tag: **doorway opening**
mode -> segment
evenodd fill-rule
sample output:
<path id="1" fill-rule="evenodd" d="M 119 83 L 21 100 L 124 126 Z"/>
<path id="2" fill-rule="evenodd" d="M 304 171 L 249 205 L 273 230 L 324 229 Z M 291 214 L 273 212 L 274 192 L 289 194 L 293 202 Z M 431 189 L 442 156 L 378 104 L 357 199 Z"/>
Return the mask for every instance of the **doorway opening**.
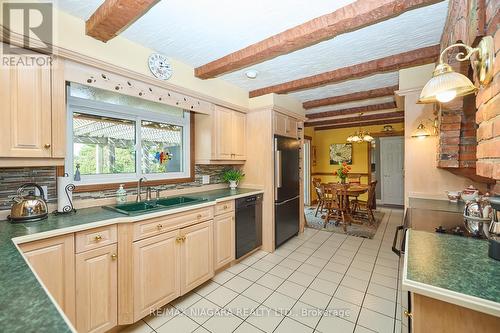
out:
<path id="1" fill-rule="evenodd" d="M 378 180 L 379 186 L 377 186 L 376 195 L 377 204 L 392 206 L 402 206 L 404 203 L 404 136 L 393 136 L 391 137 L 384 137 L 376 138 L 374 146 L 371 150 L 371 174 L 372 180 Z"/>

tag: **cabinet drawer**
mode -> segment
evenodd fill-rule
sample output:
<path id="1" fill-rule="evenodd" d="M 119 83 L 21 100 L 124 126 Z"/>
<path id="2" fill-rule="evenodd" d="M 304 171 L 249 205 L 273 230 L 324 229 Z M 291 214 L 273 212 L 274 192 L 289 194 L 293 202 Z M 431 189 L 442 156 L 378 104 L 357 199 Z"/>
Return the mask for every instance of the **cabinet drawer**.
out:
<path id="1" fill-rule="evenodd" d="M 215 209 L 215 215 L 219 215 L 234 211 L 235 209 L 235 204 L 234 200 L 231 200 L 222 202 L 216 204 Z"/>
<path id="2" fill-rule="evenodd" d="M 76 233 L 76 239 L 75 237 L 76 244 L 75 249 L 77 254 L 79 253 L 107 245 L 112 244 L 117 242 L 117 229 L 116 225 L 111 225 L 109 226 L 101 227 L 83 231 Z"/>
<path id="3" fill-rule="evenodd" d="M 213 219 L 213 208 L 201 208 L 203 209 L 198 209 L 180 213 L 156 218 L 134 223 L 134 241 L 163 233 L 168 231 L 195 223 Z"/>

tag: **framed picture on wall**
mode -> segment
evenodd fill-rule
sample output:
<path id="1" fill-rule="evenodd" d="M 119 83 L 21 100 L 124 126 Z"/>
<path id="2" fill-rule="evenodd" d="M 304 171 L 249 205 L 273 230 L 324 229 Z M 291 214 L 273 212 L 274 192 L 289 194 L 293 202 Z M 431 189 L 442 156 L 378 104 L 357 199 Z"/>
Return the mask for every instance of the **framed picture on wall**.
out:
<path id="1" fill-rule="evenodd" d="M 348 164 L 352 164 L 352 144 L 350 143 L 347 143 L 343 144 L 331 144 L 330 147 L 330 165 L 334 165 L 338 164 L 342 162 L 346 162 Z"/>

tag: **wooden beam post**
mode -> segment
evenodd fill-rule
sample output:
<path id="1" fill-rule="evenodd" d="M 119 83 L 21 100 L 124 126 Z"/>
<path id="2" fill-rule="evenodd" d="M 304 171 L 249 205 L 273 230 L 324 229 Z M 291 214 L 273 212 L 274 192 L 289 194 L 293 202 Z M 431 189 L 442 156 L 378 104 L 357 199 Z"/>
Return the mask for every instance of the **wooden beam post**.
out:
<path id="1" fill-rule="evenodd" d="M 334 83 L 348 80 L 357 79 L 378 73 L 389 72 L 411 67 L 427 64 L 435 62 L 440 52 L 440 45 L 435 45 L 406 52 L 374 60 L 368 62 L 346 67 L 323 73 L 291 81 L 250 91 L 249 96 L 254 97 L 265 95 L 271 93 L 281 94 L 314 88 Z"/>
<path id="2" fill-rule="evenodd" d="M 143 15 L 156 4 L 160 0 L 106 0 L 92 15 L 86 22 L 86 34 L 103 42 L 106 42 L 115 37 Z"/>
<path id="3" fill-rule="evenodd" d="M 402 123 L 404 122 L 404 118 L 392 118 L 394 119 L 381 120 L 369 121 L 361 123 L 354 124 L 352 123 L 341 124 L 329 126 L 319 127 L 315 127 L 315 131 L 324 130 L 337 129 L 346 128 L 359 127 L 377 125 L 382 125 L 398 123 Z"/>
<path id="4" fill-rule="evenodd" d="M 386 87 L 365 91 L 357 92 L 349 94 L 337 96 L 330 97 L 314 100 L 308 101 L 303 103 L 303 107 L 306 109 L 310 109 L 325 106 L 343 103 L 361 100 L 382 97 L 388 96 L 392 96 L 396 90 L 400 87 L 396 85 L 394 86 Z"/>
<path id="5" fill-rule="evenodd" d="M 336 36 L 363 28 L 397 16 L 407 11 L 440 2 L 443 0 L 358 0 L 331 13 L 316 18 L 277 34 L 206 64 L 195 69 L 195 76 L 202 79 L 211 78 L 272 59 L 276 57 L 296 51 L 332 38 Z"/>
<path id="6" fill-rule="evenodd" d="M 326 125 L 332 125 L 346 123 L 357 123 L 365 121 L 378 120 L 393 118 L 397 118 L 404 117 L 404 111 L 397 111 L 393 112 L 383 113 L 362 116 L 343 118 L 331 119 L 319 121 L 312 122 L 308 121 L 305 124 L 306 127 L 310 127 Z"/>
<path id="7" fill-rule="evenodd" d="M 345 109 L 335 110 L 323 112 L 306 114 L 307 119 L 314 119 L 332 117 L 336 116 L 354 114 L 366 112 L 385 110 L 392 109 L 396 109 L 397 107 L 395 102 L 391 102 L 387 103 L 384 103 L 365 106 L 351 108 Z"/>

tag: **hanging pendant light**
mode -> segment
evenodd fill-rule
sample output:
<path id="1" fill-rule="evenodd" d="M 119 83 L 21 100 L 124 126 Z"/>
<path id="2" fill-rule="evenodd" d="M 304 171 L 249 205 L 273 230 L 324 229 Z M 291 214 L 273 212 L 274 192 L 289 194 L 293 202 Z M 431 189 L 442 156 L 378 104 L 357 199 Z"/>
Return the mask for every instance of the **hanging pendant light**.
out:
<path id="1" fill-rule="evenodd" d="M 366 142 L 370 143 L 375 140 L 370 134 L 370 133 L 363 130 L 362 131 L 361 126 L 358 131 L 357 131 L 353 134 L 347 137 L 346 141 L 349 143 L 361 143 Z M 360 118 L 363 114 L 364 113 L 359 113 Z"/>

